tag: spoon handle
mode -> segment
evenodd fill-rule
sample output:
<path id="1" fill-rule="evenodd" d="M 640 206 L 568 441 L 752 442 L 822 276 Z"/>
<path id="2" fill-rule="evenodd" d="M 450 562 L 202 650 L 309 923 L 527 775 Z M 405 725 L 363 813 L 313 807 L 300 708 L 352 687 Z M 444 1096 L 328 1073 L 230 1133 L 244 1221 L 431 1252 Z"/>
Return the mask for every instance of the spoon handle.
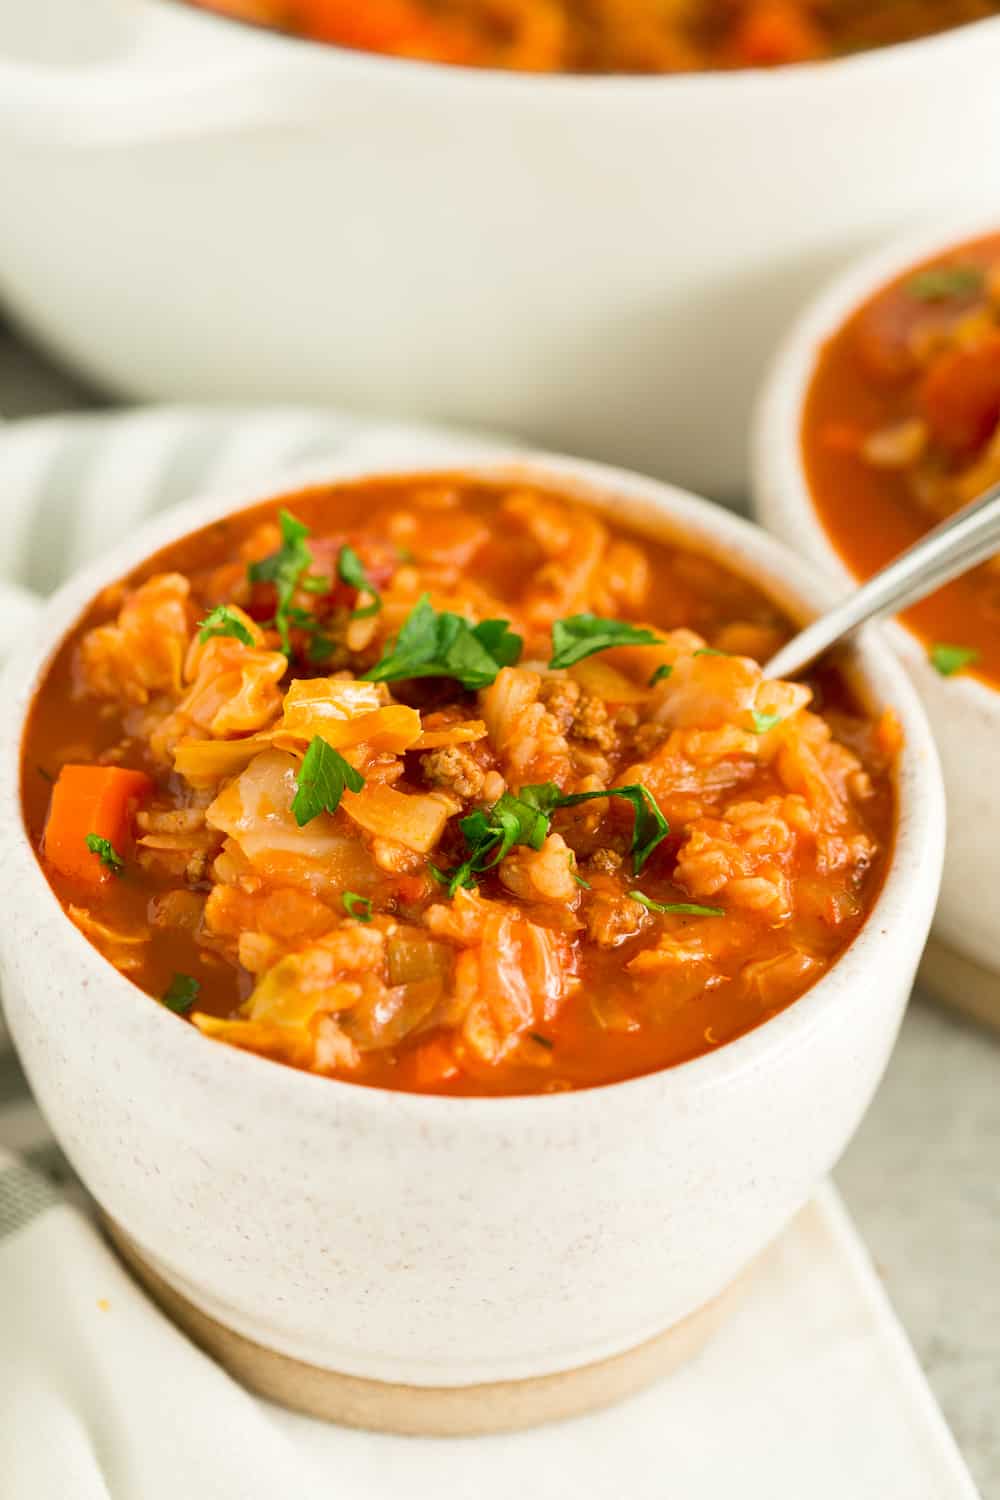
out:
<path id="1" fill-rule="evenodd" d="M 796 635 L 764 665 L 766 677 L 794 678 L 839 640 L 870 619 L 900 611 L 1000 551 L 1000 484 L 995 484 L 975 500 L 945 520 L 844 599 Z"/>

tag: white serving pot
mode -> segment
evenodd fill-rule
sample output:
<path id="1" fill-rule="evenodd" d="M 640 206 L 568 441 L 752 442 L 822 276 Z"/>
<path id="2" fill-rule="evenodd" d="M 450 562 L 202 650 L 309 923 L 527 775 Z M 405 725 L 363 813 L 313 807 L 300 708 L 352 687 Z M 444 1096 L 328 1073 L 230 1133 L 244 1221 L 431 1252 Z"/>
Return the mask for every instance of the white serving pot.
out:
<path id="1" fill-rule="evenodd" d="M 758 1029 L 697 1060 L 635 1080 L 573 1093 L 513 1098 L 447 1098 L 387 1092 L 305 1074 L 207 1040 L 133 987 L 93 949 L 60 908 L 25 837 L 18 793 L 19 746 L 26 713 L 46 663 L 95 591 L 189 530 L 262 496 L 206 498 L 159 518 L 60 589 L 5 672 L 0 727 L 0 947 L 7 1020 L 38 1101 L 84 1183 L 157 1271 L 193 1305 L 258 1344 L 328 1370 L 415 1386 L 460 1387 L 571 1370 L 638 1345 L 714 1298 L 787 1222 L 839 1156 L 870 1100 L 892 1047 L 936 900 L 944 833 L 943 798 L 936 754 L 920 704 L 899 664 L 876 637 L 863 640 L 855 666 L 859 691 L 897 713 L 906 739 L 898 772 L 899 823 L 885 882 L 865 927 L 835 965 L 804 997 Z M 499 455 L 470 463 L 463 451 L 457 465 L 489 479 L 555 486 L 653 536 L 679 537 L 753 579 L 792 612 L 805 616 L 829 593 L 803 562 L 756 528 L 677 490 L 622 472 L 563 459 Z M 362 477 L 366 471 L 346 462 L 310 476 L 315 483 Z M 457 462 L 454 451 L 432 455 L 422 446 L 418 465 L 433 470 Z"/>
<path id="2" fill-rule="evenodd" d="M 1000 693 L 969 674 L 944 679 L 929 663 L 926 646 L 901 624 L 892 621 L 884 628 L 923 700 L 941 756 L 948 799 L 948 839 L 940 901 L 934 925 L 935 936 L 951 950 L 994 975 L 1000 975 L 1000 804 L 996 796 L 995 770 L 1000 749 Z M 841 593 L 857 585 L 815 512 L 802 458 L 801 435 L 804 404 L 821 348 L 861 304 L 911 266 L 962 243 L 1000 230 L 1000 213 L 989 220 L 944 220 L 933 233 L 904 238 L 851 266 L 820 293 L 792 327 L 770 370 L 757 411 L 752 447 L 754 513 L 765 527 L 823 569 Z M 985 983 L 977 974 L 963 970 L 953 973 L 952 983 L 979 990 Z M 1000 1020 L 1000 988 L 993 980 L 989 1010 Z M 947 969 L 937 966 L 931 980 L 948 983 Z"/>
<path id="3" fill-rule="evenodd" d="M 396 61 L 299 41 L 209 16 L 170 0 L 39 0 L 0 7 L 0 294 L 15 318 L 59 355 L 114 391 L 142 398 L 307 400 L 474 423 L 643 468 L 720 497 L 741 492 L 748 411 L 765 358 L 789 316 L 831 269 L 887 232 L 958 202 L 1000 198 L 1000 63 L 1000 19 L 833 63 L 764 71 L 648 78 L 519 76 Z"/>

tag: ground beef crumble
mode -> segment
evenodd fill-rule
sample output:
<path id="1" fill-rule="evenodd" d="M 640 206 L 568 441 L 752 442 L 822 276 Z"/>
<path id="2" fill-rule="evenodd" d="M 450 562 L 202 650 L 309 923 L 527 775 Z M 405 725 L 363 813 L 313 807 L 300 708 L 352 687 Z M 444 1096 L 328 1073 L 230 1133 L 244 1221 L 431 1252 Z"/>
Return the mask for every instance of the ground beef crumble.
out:
<path id="1" fill-rule="evenodd" d="M 461 746 L 452 746 L 428 752 L 422 758 L 422 772 L 424 781 L 430 786 L 450 792 L 463 799 L 476 799 L 482 794 L 485 777 L 485 772 L 468 749 Z"/>

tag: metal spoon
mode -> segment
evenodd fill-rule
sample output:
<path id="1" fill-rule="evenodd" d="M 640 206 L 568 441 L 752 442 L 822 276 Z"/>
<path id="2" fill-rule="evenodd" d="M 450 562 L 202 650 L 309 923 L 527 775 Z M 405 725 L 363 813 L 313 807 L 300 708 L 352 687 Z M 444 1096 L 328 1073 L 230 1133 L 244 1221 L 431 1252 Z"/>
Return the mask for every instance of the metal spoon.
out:
<path id="1" fill-rule="evenodd" d="M 887 614 L 893 614 L 921 600 L 936 589 L 1000 551 L 1000 484 L 995 485 L 941 523 L 826 613 L 815 620 L 783 646 L 763 667 L 766 678 L 794 678 L 832 647 L 866 621 Z"/>

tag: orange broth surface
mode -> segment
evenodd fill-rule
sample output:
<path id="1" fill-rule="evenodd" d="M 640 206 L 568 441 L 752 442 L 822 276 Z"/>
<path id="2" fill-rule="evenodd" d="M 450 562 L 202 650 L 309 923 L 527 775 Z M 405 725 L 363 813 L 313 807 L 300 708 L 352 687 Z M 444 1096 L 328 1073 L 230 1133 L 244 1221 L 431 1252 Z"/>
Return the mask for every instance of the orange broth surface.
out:
<path id="1" fill-rule="evenodd" d="M 821 60 L 922 37 L 997 14 L 994 0 L 783 0 L 193 0 L 203 8 L 321 42 L 398 57 L 464 66 L 535 72 L 666 73 L 763 67 Z"/>
<path id="2" fill-rule="evenodd" d="M 604 1084 L 677 1064 L 725 1044 L 781 1011 L 819 978 L 859 931 L 878 891 L 892 843 L 898 730 L 890 714 L 874 721 L 831 667 L 805 685 L 763 682 L 758 664 L 789 634 L 789 622 L 756 587 L 694 552 L 636 535 L 557 494 L 442 474 L 317 489 L 253 508 L 183 539 L 101 594 L 60 647 L 40 686 L 23 739 L 23 800 L 27 828 L 56 897 L 92 943 L 136 985 L 214 1038 L 311 1071 L 380 1087 L 450 1094 L 541 1093 Z M 464 687 L 450 675 L 364 679 L 387 658 L 399 664 L 400 637 L 418 611 L 458 617 L 457 631 L 502 618 L 513 632 L 480 686 Z M 312 756 L 333 750 L 353 781 L 300 825 L 293 808 Z M 568 666 L 552 666 L 555 633 L 580 630 L 589 646 L 625 621 L 654 639 L 595 648 Z M 276 523 L 281 508 L 297 535 L 284 616 L 273 567 L 289 540 Z M 518 835 L 508 848 L 486 842 L 511 806 Z M 586 792 L 599 795 L 531 817 L 538 804 Z M 222 607 L 220 634 L 198 625 Z"/>
<path id="3" fill-rule="evenodd" d="M 962 246 L 913 268 L 876 293 L 854 313 L 824 346 L 806 398 L 801 441 L 808 482 L 820 519 L 845 563 L 859 578 L 870 575 L 983 490 L 1000 480 L 1000 233 Z M 994 686 L 1000 683 L 1000 560 L 994 559 L 933 594 L 901 617 L 950 676 L 953 670 L 970 670 Z"/>

